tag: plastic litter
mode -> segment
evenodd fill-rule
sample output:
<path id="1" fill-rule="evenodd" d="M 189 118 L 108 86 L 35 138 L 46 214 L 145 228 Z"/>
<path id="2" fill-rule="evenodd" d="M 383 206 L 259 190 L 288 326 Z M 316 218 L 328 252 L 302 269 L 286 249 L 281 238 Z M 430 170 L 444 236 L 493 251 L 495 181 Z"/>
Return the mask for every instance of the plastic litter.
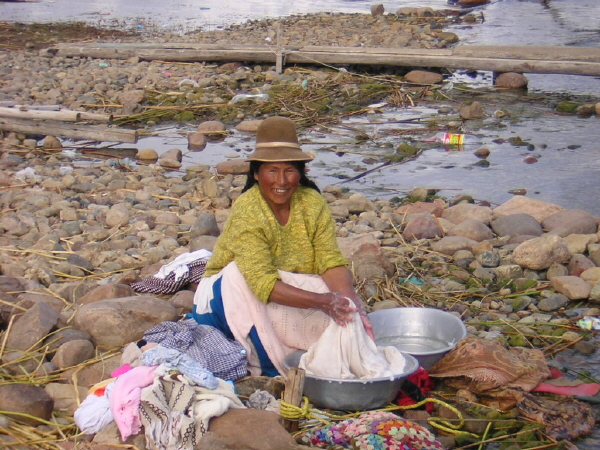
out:
<path id="1" fill-rule="evenodd" d="M 73 173 L 74 171 L 73 167 L 69 166 L 61 166 L 59 169 L 59 174 L 62 176 L 68 175 Z"/>
<path id="2" fill-rule="evenodd" d="M 429 138 L 423 139 L 423 142 L 438 142 L 443 144 L 460 146 L 470 144 L 481 144 L 481 140 L 473 135 L 453 133 L 440 132 Z"/>
<path id="3" fill-rule="evenodd" d="M 249 100 L 254 102 L 259 103 L 265 102 L 269 100 L 269 95 L 265 93 L 260 93 L 262 94 L 238 94 L 234 96 L 231 100 L 232 105 L 242 101 Z"/>
<path id="4" fill-rule="evenodd" d="M 178 86 L 180 87 L 185 84 L 186 85 L 190 85 L 195 88 L 199 87 L 199 85 L 196 81 L 192 79 L 187 78 L 180 81 L 179 80 Z"/>
<path id="5" fill-rule="evenodd" d="M 41 182 L 42 178 L 38 175 L 37 175 L 34 169 L 30 167 L 23 169 L 15 173 L 15 177 L 20 180 L 24 182 L 28 182 L 37 183 Z"/>
<path id="6" fill-rule="evenodd" d="M 600 317 L 590 316 L 584 316 L 583 318 L 577 321 L 577 324 L 580 328 L 588 330 L 600 330 Z"/>

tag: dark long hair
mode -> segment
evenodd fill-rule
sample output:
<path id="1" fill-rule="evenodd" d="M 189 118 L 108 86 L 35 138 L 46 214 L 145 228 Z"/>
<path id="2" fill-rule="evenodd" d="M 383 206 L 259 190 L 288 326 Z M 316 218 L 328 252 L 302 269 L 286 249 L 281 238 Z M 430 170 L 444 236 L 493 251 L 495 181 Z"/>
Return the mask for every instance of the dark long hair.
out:
<path id="1" fill-rule="evenodd" d="M 300 172 L 300 177 L 299 184 L 306 187 L 311 188 L 315 190 L 320 193 L 321 192 L 317 185 L 311 180 L 306 176 L 305 170 L 306 162 L 304 161 L 288 161 Z M 258 174 L 259 169 L 264 162 L 262 161 L 251 161 L 249 170 L 247 175 L 247 179 L 244 187 L 242 193 L 248 190 L 258 182 L 253 175 Z"/>

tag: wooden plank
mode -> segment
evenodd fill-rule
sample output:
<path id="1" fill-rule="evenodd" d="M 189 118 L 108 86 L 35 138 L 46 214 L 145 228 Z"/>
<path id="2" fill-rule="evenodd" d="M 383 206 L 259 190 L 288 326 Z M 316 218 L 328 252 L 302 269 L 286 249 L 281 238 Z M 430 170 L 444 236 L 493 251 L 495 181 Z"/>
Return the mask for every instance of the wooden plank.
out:
<path id="1" fill-rule="evenodd" d="M 300 406 L 304 387 L 305 377 L 305 371 L 297 367 L 292 367 L 287 374 L 287 379 L 283 396 L 283 401 L 294 406 Z M 284 417 L 283 425 L 288 431 L 293 433 L 298 430 L 298 420 L 286 419 Z"/>
<path id="2" fill-rule="evenodd" d="M 138 138 L 138 134 L 136 130 L 131 130 L 115 128 L 111 128 L 99 125 L 82 125 L 66 124 L 54 121 L 42 121 L 12 118 L 4 118 L 0 117 L 0 130 L 5 131 L 11 131 L 28 134 L 41 135 L 45 136 L 49 135 L 75 139 L 83 139 L 104 142 L 114 142 L 137 143 Z"/>
<path id="3" fill-rule="evenodd" d="M 596 76 L 600 75 L 600 48 L 541 46 L 462 46 L 451 49 L 362 48 L 358 47 L 332 47 L 314 46 L 277 48 L 272 46 L 227 45 L 215 44 L 168 44 L 105 44 L 81 45 L 62 44 L 49 50 L 49 53 L 67 57 L 72 56 L 104 58 L 127 58 L 133 56 L 146 60 L 179 61 L 189 62 L 208 61 L 238 61 L 280 63 L 284 59 L 285 63 L 300 64 L 334 64 L 381 65 L 412 67 L 435 67 L 453 69 L 486 70 L 497 72 L 546 73 L 585 75 Z M 282 50 L 282 54 L 278 55 L 278 50 Z"/>

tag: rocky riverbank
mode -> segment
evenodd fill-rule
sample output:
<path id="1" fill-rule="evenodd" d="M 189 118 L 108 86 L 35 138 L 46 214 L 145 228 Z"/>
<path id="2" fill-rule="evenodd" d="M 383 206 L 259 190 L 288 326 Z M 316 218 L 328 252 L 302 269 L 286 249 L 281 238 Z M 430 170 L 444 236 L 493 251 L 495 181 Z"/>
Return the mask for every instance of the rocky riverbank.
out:
<path id="1" fill-rule="evenodd" d="M 74 164 L 55 139 L 45 139 L 46 149 L 29 136 L 6 133 L 2 143 L 0 183 L 0 328 L 2 332 L 0 391 L 0 411 L 4 411 L 0 443 L 17 449 L 46 448 L 56 449 L 89 448 L 100 450 L 122 446 L 114 424 L 94 436 L 78 436 L 72 420 L 73 413 L 92 385 L 108 378 L 122 363 L 122 347 L 139 339 L 147 328 L 166 320 L 176 320 L 191 309 L 194 286 L 188 286 L 169 296 L 136 295 L 130 284 L 150 276 L 179 254 L 212 246 L 245 179 L 236 169 L 195 166 L 180 174 L 170 170 L 180 162 L 181 153 L 174 152 L 159 164 L 141 150 L 139 166 L 132 167 L 116 159 Z M 511 345 L 542 348 L 550 365 L 565 366 L 565 355 L 580 361 L 594 361 L 597 344 L 593 330 L 585 329 L 579 319 L 600 316 L 600 237 L 597 218 L 582 210 L 572 210 L 518 195 L 500 206 L 473 203 L 469 198 L 441 199 L 427 189 L 416 189 L 402 202 L 375 200 L 334 186 L 322 187 L 337 222 L 340 245 L 352 264 L 358 286 L 369 311 L 398 306 L 429 306 L 451 311 L 466 321 L 470 335 Z M 307 72 L 295 69 L 278 76 L 272 68 L 246 67 L 241 64 L 210 65 L 108 60 L 48 58 L 30 50 L 2 51 L 0 100 L 22 104 L 61 105 L 71 108 L 133 115 L 155 102 L 183 100 L 221 106 L 238 93 L 269 84 L 301 89 Z M 320 16 L 316 24 L 304 18 L 292 18 L 285 26 L 287 36 L 308 40 L 310 29 L 337 36 L 341 45 L 372 45 L 367 39 L 397 39 L 399 34 L 422 45 L 448 46 L 438 27 L 420 23 L 424 17 L 447 22 L 446 15 L 408 16 L 406 25 L 389 17 L 350 15 L 332 31 L 333 14 Z M 211 448 L 293 449 L 292 439 L 269 417 L 256 410 L 252 419 L 226 414 L 213 430 Z M 278 111 L 229 107 L 222 122 L 210 124 L 226 132 L 245 119 L 258 119 Z M 263 42 L 274 28 L 267 20 L 226 34 L 232 41 Z M 313 70 L 308 85 L 334 86 L 345 73 Z M 567 428 L 565 436 L 576 436 L 562 420 L 547 413 L 536 416 L 550 429 Z M 466 430 L 483 436 L 480 419 L 465 424 Z M 405 411 L 405 416 L 426 424 L 425 413 Z M 21 413 L 29 429 L 18 424 L 8 412 Z M 145 448 L 142 434 L 125 443 Z M 438 431 L 438 438 L 450 447 L 457 443 Z M 177 36 L 162 36 L 163 41 L 188 40 Z M 204 119 L 220 118 L 212 108 Z M 160 119 L 142 115 L 145 125 Z M 198 39 L 217 39 L 210 34 L 198 34 Z M 474 413 L 465 409 L 465 417 L 475 418 Z M 430 90 L 419 88 L 425 99 Z M 51 421 L 40 425 L 35 417 Z M 398 33 L 388 32 L 394 23 Z"/>
<path id="2" fill-rule="evenodd" d="M 149 277 L 177 255 L 204 247 L 210 250 L 245 177 L 238 175 L 216 176 L 208 167 L 200 167 L 176 178 L 158 165 L 141 166 L 136 170 L 113 166 L 108 162 L 73 168 L 53 156 L 42 156 L 31 152 L 20 155 L 9 153 L 2 160 L 0 236 L 3 346 L 3 379 L 0 411 L 16 411 L 49 420 L 54 412 L 70 416 L 89 387 L 104 379 L 121 364 L 120 348 L 139 339 L 147 328 L 166 320 L 176 320 L 192 308 L 193 286 L 164 296 L 135 295 L 130 283 Z M 358 193 L 344 192 L 336 187 L 325 187 L 324 192 L 336 219 L 340 244 L 351 262 L 360 290 L 369 310 L 400 306 L 421 305 L 451 310 L 463 318 L 473 336 L 498 338 L 512 346 L 535 345 L 551 354 L 559 349 L 573 349 L 581 355 L 594 354 L 597 345 L 590 332 L 577 325 L 580 318 L 600 316 L 600 242 L 597 219 L 582 210 L 572 210 L 520 196 L 495 208 L 464 202 L 425 201 L 432 193 L 418 188 L 411 195 L 413 202 L 401 205 L 386 201 L 372 201 Z M 119 443 L 114 429 L 96 436 L 93 441 Z M 0 433 L 1 440 L 12 439 Z"/>

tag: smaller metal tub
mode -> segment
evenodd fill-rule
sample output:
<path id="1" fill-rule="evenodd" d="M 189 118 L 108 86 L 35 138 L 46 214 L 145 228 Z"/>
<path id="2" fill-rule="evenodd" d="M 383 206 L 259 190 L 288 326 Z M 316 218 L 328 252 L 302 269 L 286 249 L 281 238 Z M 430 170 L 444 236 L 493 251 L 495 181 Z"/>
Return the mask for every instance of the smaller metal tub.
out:
<path id="1" fill-rule="evenodd" d="M 467 336 L 467 330 L 461 319 L 450 313 L 433 308 L 409 307 L 401 307 L 381 310 L 371 313 L 368 316 L 372 324 L 375 341 L 378 346 L 394 346 L 403 353 L 407 353 L 415 357 L 423 368 L 427 370 L 457 345 L 460 340 Z"/>

